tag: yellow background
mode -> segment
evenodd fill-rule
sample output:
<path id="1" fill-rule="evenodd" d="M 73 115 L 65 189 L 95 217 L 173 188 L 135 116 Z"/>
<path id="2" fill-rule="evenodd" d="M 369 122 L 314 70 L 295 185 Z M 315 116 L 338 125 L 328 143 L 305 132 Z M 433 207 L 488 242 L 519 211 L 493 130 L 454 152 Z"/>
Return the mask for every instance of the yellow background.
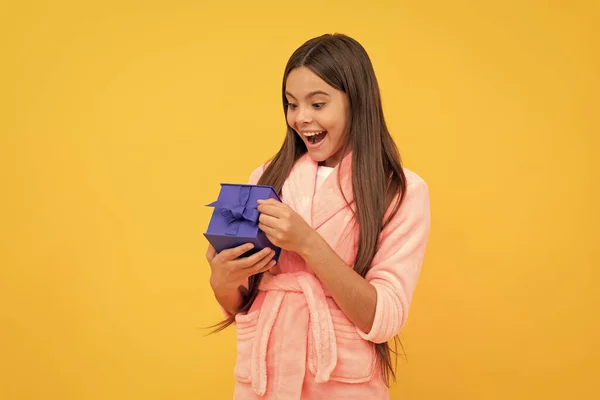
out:
<path id="1" fill-rule="evenodd" d="M 423 176 L 431 187 L 433 224 L 427 256 L 403 338 L 409 360 L 400 364 L 399 382 L 392 390 L 392 399 L 599 399 L 600 350 L 599 239 L 599 57 L 598 6 L 592 1 L 486 1 L 355 2 L 187 2 L 175 0 L 162 2 L 3 2 L 0 6 L 0 190 L 0 399 L 230 399 L 233 391 L 234 330 L 206 338 L 201 328 L 221 318 L 208 284 L 204 233 L 220 182 L 245 182 L 250 172 L 279 148 L 285 129 L 279 83 L 289 55 L 308 38 L 327 32 L 344 32 L 358 39 L 370 53 L 380 83 L 387 120 L 408 167 Z"/>

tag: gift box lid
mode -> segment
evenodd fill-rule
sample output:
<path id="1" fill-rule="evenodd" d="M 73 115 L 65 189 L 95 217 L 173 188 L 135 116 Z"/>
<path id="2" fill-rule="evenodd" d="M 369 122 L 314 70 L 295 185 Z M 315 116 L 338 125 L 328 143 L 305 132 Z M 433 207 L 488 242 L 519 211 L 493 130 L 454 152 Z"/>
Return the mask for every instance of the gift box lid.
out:
<path id="1" fill-rule="evenodd" d="M 261 199 L 274 198 L 279 201 L 281 200 L 275 189 L 271 186 L 267 185 L 238 184 L 225 183 L 220 183 L 221 189 L 217 201 L 206 206 L 213 206 L 217 203 L 224 199 L 222 198 L 235 194 L 228 189 L 242 188 L 243 187 L 256 188 L 264 190 L 270 190 L 270 196 L 265 198 L 261 195 L 262 196 L 257 196 L 257 199 Z M 250 199 L 247 200 L 250 201 Z"/>
<path id="2" fill-rule="evenodd" d="M 257 200 L 262 199 L 274 198 L 279 201 L 281 201 L 275 190 L 272 186 L 262 185 L 240 184 L 221 183 L 221 189 L 217 201 L 206 205 L 215 208 L 208 227 L 207 233 L 218 234 L 224 234 L 228 236 L 240 236 L 253 237 L 257 234 L 259 213 L 257 209 L 258 205 Z"/>

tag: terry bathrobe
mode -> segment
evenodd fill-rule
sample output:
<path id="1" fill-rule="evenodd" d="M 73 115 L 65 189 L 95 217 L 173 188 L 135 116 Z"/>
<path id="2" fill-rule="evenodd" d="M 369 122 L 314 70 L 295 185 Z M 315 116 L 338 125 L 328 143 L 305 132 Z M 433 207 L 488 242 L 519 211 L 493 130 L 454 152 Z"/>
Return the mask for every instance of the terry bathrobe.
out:
<path id="1" fill-rule="evenodd" d="M 371 400 L 390 399 L 378 365 L 373 343 L 383 343 L 393 338 L 400 330 L 405 322 L 424 256 L 430 225 L 429 195 L 427 185 L 417 174 L 405 169 L 407 184 L 406 196 L 399 211 L 381 234 L 380 245 L 366 278 L 377 290 L 377 300 L 374 322 L 369 332 L 360 331 L 342 312 L 328 292 L 301 257 L 294 252 L 282 251 L 278 264 L 263 276 L 258 296 L 248 312 L 236 315 L 237 357 L 234 373 L 236 380 L 233 398 L 242 400 L 263 399 Z M 315 191 L 318 164 L 306 154 L 297 161 L 282 188 L 281 200 L 299 214 L 311 227 L 317 231 L 349 266 L 353 265 L 357 249 L 357 227 L 351 223 L 353 215 L 338 187 L 337 176 L 341 177 L 341 187 L 352 208 L 351 154 L 347 155 Z M 256 185 L 264 169 L 262 165 L 250 175 L 250 183 Z M 396 202 L 392 202 L 387 216 Z"/>

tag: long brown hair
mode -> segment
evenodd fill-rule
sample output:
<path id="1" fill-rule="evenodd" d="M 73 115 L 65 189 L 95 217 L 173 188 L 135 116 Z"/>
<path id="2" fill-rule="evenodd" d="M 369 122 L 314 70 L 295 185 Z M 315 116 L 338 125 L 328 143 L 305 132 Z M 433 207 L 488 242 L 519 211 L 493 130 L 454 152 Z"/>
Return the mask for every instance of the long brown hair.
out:
<path id="1" fill-rule="evenodd" d="M 294 68 L 307 67 L 332 87 L 343 92 L 348 96 L 350 108 L 348 130 L 342 151 L 352 149 L 352 191 L 356 209 L 353 221 L 358 224 L 358 247 L 353 269 L 364 278 L 369 270 L 379 245 L 379 238 L 382 231 L 397 212 L 404 197 L 406 188 L 406 180 L 401 164 L 400 155 L 385 123 L 379 89 L 374 70 L 367 52 L 356 40 L 341 34 L 326 34 L 307 41 L 294 52 L 287 63 L 283 77 L 282 92 L 284 115 L 289 106 L 285 94 L 287 77 Z M 273 186 L 280 194 L 283 185 L 295 163 L 307 150 L 302 140 L 294 130 L 288 125 L 285 139 L 281 148 L 268 164 L 257 184 Z M 394 338 L 396 350 L 392 351 L 387 343 L 375 344 L 376 353 L 385 382 L 389 385 L 391 376 L 395 382 L 396 377 L 391 359 L 391 353 L 397 354 L 398 336 Z M 262 273 L 249 278 L 249 289 L 244 294 L 243 302 L 238 312 L 248 311 L 257 295 Z M 233 323 L 236 316 L 231 317 L 217 325 L 219 331 Z M 384 221 L 385 214 L 393 200 L 397 200 L 389 217 Z"/>

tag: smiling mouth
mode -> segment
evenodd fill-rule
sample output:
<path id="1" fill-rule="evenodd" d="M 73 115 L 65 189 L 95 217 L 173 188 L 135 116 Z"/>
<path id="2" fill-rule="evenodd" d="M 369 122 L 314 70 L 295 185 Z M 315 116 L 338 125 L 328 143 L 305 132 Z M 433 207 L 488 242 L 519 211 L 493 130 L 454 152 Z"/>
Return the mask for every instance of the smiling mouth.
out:
<path id="1" fill-rule="evenodd" d="M 304 137 L 307 139 L 310 144 L 317 144 L 323 140 L 327 135 L 328 131 L 322 131 L 318 132 L 307 132 L 303 133 Z"/>

